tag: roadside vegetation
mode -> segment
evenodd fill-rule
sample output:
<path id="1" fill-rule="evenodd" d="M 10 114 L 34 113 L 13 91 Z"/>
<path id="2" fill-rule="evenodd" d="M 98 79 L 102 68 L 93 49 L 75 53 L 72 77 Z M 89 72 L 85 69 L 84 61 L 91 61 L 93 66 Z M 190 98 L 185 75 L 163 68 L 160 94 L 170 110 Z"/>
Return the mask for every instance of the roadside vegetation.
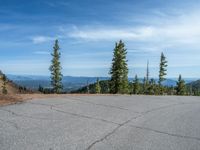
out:
<path id="1" fill-rule="evenodd" d="M 151 78 L 150 80 L 149 76 L 150 72 L 149 67 L 149 61 L 147 61 L 146 75 L 143 79 L 143 81 L 140 81 L 136 73 L 135 78 L 131 81 L 128 80 L 128 61 L 126 58 L 127 51 L 125 47 L 125 44 L 120 40 L 119 42 L 115 44 L 110 72 L 109 73 L 111 76 L 110 80 L 106 80 L 102 81 L 97 80 L 97 82 L 93 84 L 91 84 L 80 89 L 75 91 L 72 91 L 72 93 L 90 93 L 94 94 L 99 92 L 98 88 L 96 88 L 97 84 L 102 89 L 101 92 L 103 94 L 109 94 L 107 93 L 116 94 L 130 94 L 157 95 L 199 95 L 199 91 L 193 90 L 186 85 L 180 74 L 177 80 L 177 84 L 174 88 L 174 86 L 168 87 L 169 86 L 164 86 L 163 83 L 166 79 L 167 73 L 167 59 L 163 52 L 161 54 L 160 58 L 159 73 L 158 80 Z"/>
<path id="2" fill-rule="evenodd" d="M 138 75 L 133 75 L 133 79 L 132 81 L 128 79 L 128 75 L 129 69 L 128 70 L 127 50 L 124 43 L 121 39 L 120 41 L 116 43 L 113 52 L 113 57 L 110 70 L 109 72 L 110 78 L 109 80 L 100 81 L 97 77 L 96 83 L 90 84 L 77 90 L 70 92 L 72 93 L 105 94 L 128 94 L 159 95 L 200 95 L 200 81 L 193 82 L 187 85 L 180 74 L 177 78 L 177 85 L 169 87 L 170 86 L 164 86 L 163 82 L 166 80 L 168 63 L 166 57 L 162 51 L 160 58 L 158 77 L 155 79 L 150 77 L 149 61 L 147 59 L 147 64 L 146 73 L 144 77 L 138 77 Z M 62 74 L 62 69 L 60 60 L 61 56 L 59 43 L 57 39 L 54 44 L 52 53 L 51 54 L 52 58 L 50 67 L 49 68 L 51 75 L 51 88 L 45 88 L 40 85 L 38 89 L 39 93 L 49 94 L 53 93 L 57 94 L 66 93 L 63 88 L 62 79 L 63 75 Z M 7 84 L 11 82 L 7 79 L 6 75 L 1 72 L 0 76 L 2 84 L 1 85 L 1 93 L 5 95 L 9 93 L 7 88 Z M 24 87 L 15 85 L 19 93 L 25 93 L 30 92 L 28 93 L 34 92 Z M 140 79 L 143 78 L 143 80 Z"/>

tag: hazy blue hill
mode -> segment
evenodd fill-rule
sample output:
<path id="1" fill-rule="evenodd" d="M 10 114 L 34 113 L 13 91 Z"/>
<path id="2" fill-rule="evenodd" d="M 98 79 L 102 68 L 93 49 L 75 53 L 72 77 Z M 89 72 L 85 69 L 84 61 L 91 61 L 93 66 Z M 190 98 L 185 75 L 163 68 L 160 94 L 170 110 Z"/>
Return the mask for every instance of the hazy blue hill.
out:
<path id="1" fill-rule="evenodd" d="M 27 88 L 34 89 L 38 89 L 39 85 L 43 86 L 41 87 L 46 87 L 46 88 L 50 87 L 50 77 L 48 76 L 43 76 L 25 75 L 7 75 L 9 79 L 22 86 L 26 86 Z M 87 84 L 91 84 L 95 82 L 96 82 L 97 77 L 82 77 L 64 76 L 63 79 L 64 89 L 67 91 L 71 91 L 76 90 L 87 85 Z M 162 85 L 171 86 L 175 86 L 176 84 L 176 80 L 178 80 L 174 78 L 172 79 L 168 79 L 162 83 L 164 84 Z M 186 83 L 188 83 L 196 80 L 194 79 L 186 79 Z M 107 80 L 110 78 L 106 77 L 99 77 L 100 80 Z M 129 81 L 133 81 L 133 78 L 129 78 Z M 144 79 L 140 79 L 140 82 L 144 81 L 142 80 Z M 156 81 L 158 81 L 157 78 Z"/>
<path id="2" fill-rule="evenodd" d="M 41 76 L 27 75 L 12 75 L 8 74 L 7 77 L 12 80 L 15 81 L 29 80 L 33 81 L 34 80 L 43 80 L 48 81 L 49 80 L 49 76 Z"/>
<path id="3" fill-rule="evenodd" d="M 50 77 L 48 76 L 42 76 L 24 75 L 7 75 L 9 79 L 20 85 L 34 90 L 38 89 L 39 85 L 43 86 L 41 87 L 49 88 L 50 86 Z M 97 77 L 80 77 L 64 76 L 63 79 L 64 90 L 66 91 L 70 91 L 75 90 L 92 83 L 96 82 Z M 105 77 L 99 77 L 100 80 L 106 80 L 109 78 Z"/>

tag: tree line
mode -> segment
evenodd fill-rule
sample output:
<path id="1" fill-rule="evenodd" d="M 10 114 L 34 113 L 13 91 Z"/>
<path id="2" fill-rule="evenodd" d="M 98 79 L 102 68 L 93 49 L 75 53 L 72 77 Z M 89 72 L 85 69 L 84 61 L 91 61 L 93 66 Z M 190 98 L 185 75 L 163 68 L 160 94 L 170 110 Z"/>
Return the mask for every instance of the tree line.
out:
<path id="1" fill-rule="evenodd" d="M 147 66 L 146 75 L 143 80 L 143 82 L 140 82 L 138 77 L 136 73 L 134 80 L 130 82 L 128 79 L 128 71 L 129 73 L 128 65 L 128 61 L 126 56 L 127 54 L 127 50 L 125 47 L 125 45 L 121 39 L 120 41 L 115 44 L 115 47 L 113 51 L 113 57 L 111 67 L 109 72 L 110 76 L 110 80 L 106 81 L 99 81 L 98 77 L 97 80 L 91 87 L 87 86 L 85 90 L 89 93 L 100 93 L 123 94 L 142 94 L 157 95 L 170 94 L 183 95 L 187 94 L 186 89 L 185 81 L 182 79 L 181 75 L 179 75 L 176 87 L 168 87 L 163 85 L 163 83 L 166 79 L 167 71 L 167 60 L 163 52 L 162 52 L 160 57 L 159 72 L 158 81 L 152 78 L 150 80 L 149 75 L 149 62 L 147 62 Z M 41 87 L 39 87 L 39 90 L 43 92 L 46 90 L 47 93 L 62 93 L 63 86 L 62 83 L 62 78 L 63 76 L 61 72 L 62 69 L 60 59 L 61 55 L 58 40 L 56 40 L 53 48 L 51 64 L 49 69 L 51 73 L 51 83 L 52 89 L 44 89 Z M 92 92 L 88 92 L 90 88 L 92 88 Z"/>

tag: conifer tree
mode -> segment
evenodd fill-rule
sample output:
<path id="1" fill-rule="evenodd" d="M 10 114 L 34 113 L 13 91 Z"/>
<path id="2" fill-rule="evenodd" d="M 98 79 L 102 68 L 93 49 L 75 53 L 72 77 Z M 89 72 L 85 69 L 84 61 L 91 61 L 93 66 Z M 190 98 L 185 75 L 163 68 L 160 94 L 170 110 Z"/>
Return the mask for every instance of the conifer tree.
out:
<path id="1" fill-rule="evenodd" d="M 176 94 L 179 95 L 184 95 L 185 93 L 185 89 L 186 91 L 185 87 L 186 88 L 185 86 L 185 82 L 182 78 L 180 74 L 179 76 L 176 89 Z"/>
<path id="2" fill-rule="evenodd" d="M 120 93 L 118 94 L 124 94 L 129 93 L 128 76 L 128 72 L 127 61 L 126 56 L 127 52 L 125 48 L 125 44 L 120 40 L 118 44 L 117 42 L 114 49 L 114 55 L 112 61 L 112 66 L 110 72 L 111 76 L 110 85 L 110 92 L 114 94 Z"/>
<path id="3" fill-rule="evenodd" d="M 51 54 L 53 58 L 52 59 L 51 63 L 52 63 L 49 69 L 51 72 L 51 84 L 53 88 L 53 92 L 55 93 L 59 93 L 61 92 L 63 87 L 62 82 L 62 77 L 61 68 L 62 70 L 60 60 L 61 53 L 59 52 L 60 48 L 58 43 L 58 39 L 57 41 L 56 39 L 55 44 L 53 48 L 53 53 Z"/>
<path id="4" fill-rule="evenodd" d="M 166 66 L 167 68 L 167 63 L 166 58 L 163 53 L 162 51 L 160 59 L 159 75 L 159 81 L 158 81 L 160 94 L 163 94 L 163 91 L 162 82 L 167 79 L 164 77 L 168 74 L 166 73 L 167 71 Z"/>
<path id="5" fill-rule="evenodd" d="M 147 61 L 147 65 L 146 76 L 146 83 L 148 86 L 149 82 L 149 61 Z"/>
<path id="6" fill-rule="evenodd" d="M 95 85 L 95 93 L 100 94 L 101 92 L 101 87 L 99 83 L 99 79 L 98 77 Z"/>
<path id="7" fill-rule="evenodd" d="M 148 91 L 150 95 L 152 95 L 156 94 L 156 83 L 154 79 L 152 78 L 149 83 L 149 86 Z"/>
<path id="8" fill-rule="evenodd" d="M 8 92 L 6 86 L 7 82 L 7 78 L 5 74 L 3 74 L 2 77 L 3 83 L 2 88 L 2 92 L 3 94 L 7 94 Z"/>
<path id="9" fill-rule="evenodd" d="M 136 74 L 135 77 L 133 84 L 133 94 L 139 94 L 140 89 L 139 80 Z"/>
<path id="10" fill-rule="evenodd" d="M 146 83 L 146 77 L 144 77 L 143 80 L 143 87 L 142 91 L 143 89 L 142 93 L 145 94 L 146 94 L 146 88 L 147 90 Z"/>
<path id="11" fill-rule="evenodd" d="M 40 85 L 39 84 L 38 91 L 42 93 L 44 92 L 44 88 Z"/>
<path id="12" fill-rule="evenodd" d="M 91 93 L 90 92 L 89 81 L 89 80 L 88 78 L 87 83 L 87 94 Z"/>
<path id="13" fill-rule="evenodd" d="M 145 89 L 144 87 L 145 90 L 144 91 L 145 94 L 149 94 L 149 61 L 147 61 L 146 75 L 146 78 L 143 80 L 145 80 L 144 82 L 145 86 L 144 84 Z"/>

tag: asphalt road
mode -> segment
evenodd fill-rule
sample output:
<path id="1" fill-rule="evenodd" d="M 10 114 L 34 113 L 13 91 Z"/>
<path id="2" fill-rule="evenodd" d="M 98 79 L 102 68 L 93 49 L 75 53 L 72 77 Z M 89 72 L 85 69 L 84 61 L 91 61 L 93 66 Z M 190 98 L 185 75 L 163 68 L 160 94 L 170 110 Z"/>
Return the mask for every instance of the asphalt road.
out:
<path id="1" fill-rule="evenodd" d="M 200 97 L 144 96 L 69 96 L 64 97 L 32 100 L 19 104 L 0 107 L 0 150 L 85 150 L 200 150 Z"/>

